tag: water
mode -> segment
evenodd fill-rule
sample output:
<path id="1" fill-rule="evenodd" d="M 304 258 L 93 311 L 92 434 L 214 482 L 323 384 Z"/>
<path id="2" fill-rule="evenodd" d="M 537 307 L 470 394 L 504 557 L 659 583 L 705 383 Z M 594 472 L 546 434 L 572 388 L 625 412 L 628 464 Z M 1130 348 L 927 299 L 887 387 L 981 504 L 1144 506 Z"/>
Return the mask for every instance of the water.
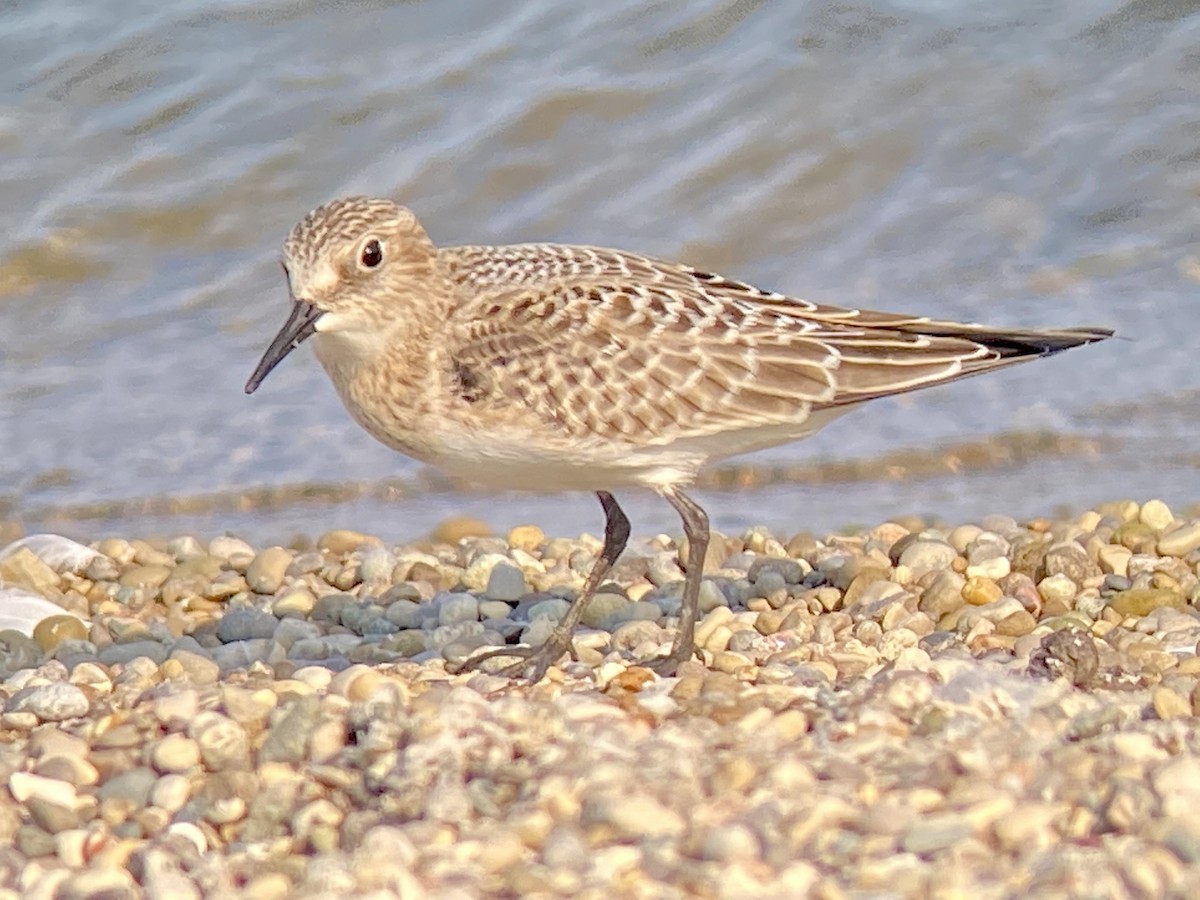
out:
<path id="1" fill-rule="evenodd" d="M 998 511 L 1029 516 L 1125 496 L 1161 496 L 1177 507 L 1196 501 L 1199 378 L 1193 365 L 1200 222 L 1200 19 L 1185 3 L 747 2 L 508 3 L 114 2 L 92 5 L 46 0 L 0 10 L 0 381 L 0 519 L 78 536 L 240 532 L 263 540 L 348 525 L 399 539 L 417 536 L 454 511 L 480 515 L 498 528 L 531 519 L 560 534 L 598 528 L 593 498 L 422 492 L 401 500 L 218 507 L 199 514 L 164 515 L 146 500 L 283 485 L 421 478 L 418 467 L 374 443 L 351 424 L 307 348 L 296 354 L 250 399 L 240 387 L 287 310 L 277 246 L 299 215 L 334 195 L 363 190 L 402 198 L 440 243 L 574 240 L 637 249 L 826 302 L 1018 325 L 1107 325 L 1130 338 L 871 407 L 839 421 L 811 441 L 767 452 L 766 463 L 861 457 L 1031 431 L 1090 438 L 1098 451 L 973 473 L 704 494 L 717 526 L 731 531 L 760 520 L 786 531 L 832 528 L 917 512 L 962 518 Z M 667 506 L 649 496 L 630 500 L 638 529 L 678 530 Z"/>

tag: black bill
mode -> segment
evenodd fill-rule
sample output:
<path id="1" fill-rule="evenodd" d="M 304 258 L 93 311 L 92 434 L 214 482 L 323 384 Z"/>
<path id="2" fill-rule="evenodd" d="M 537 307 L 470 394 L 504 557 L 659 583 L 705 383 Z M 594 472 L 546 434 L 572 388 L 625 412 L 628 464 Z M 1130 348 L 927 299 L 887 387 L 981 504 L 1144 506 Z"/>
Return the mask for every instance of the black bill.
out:
<path id="1" fill-rule="evenodd" d="M 245 393 L 252 394 L 272 370 L 293 350 L 314 333 L 316 323 L 324 312 L 307 301 L 294 299 L 291 313 L 265 352 L 256 368 L 245 385 Z"/>

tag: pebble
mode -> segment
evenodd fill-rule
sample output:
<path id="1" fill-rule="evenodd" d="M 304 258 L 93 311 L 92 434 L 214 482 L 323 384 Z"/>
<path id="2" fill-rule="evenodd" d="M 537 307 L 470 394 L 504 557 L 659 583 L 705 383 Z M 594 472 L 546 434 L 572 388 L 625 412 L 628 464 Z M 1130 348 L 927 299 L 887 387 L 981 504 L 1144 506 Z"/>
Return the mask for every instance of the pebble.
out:
<path id="1" fill-rule="evenodd" d="M 1161 556 L 1172 557 L 1183 557 L 1200 547 L 1200 518 L 1182 524 L 1166 532 L 1159 537 L 1157 544 L 1157 551 Z"/>
<path id="2" fill-rule="evenodd" d="M 921 894 L 933 883 L 975 893 L 1030 891 L 1012 872 L 1039 871 L 1038 892 L 1070 893 L 1071 866 L 1045 867 L 1104 835 L 1103 864 L 1088 864 L 1089 884 L 1152 895 L 1189 896 L 1200 837 L 1191 815 L 1200 794 L 1200 755 L 1181 737 L 1200 702 L 1197 564 L 1179 537 L 1196 520 L 1153 500 L 1022 525 L 1003 515 L 950 529 L 907 520 L 841 536 L 774 536 L 764 528 L 714 540 L 701 589 L 700 655 L 667 679 L 638 664 L 665 652 L 674 634 L 682 577 L 676 544 L 664 536 L 636 537 L 584 617 L 574 650 L 533 687 L 496 674 L 456 673 L 448 661 L 507 640 L 542 638 L 555 626 L 596 559 L 598 539 L 554 537 L 521 525 L 507 536 L 393 547 L 361 532 L 328 532 L 313 550 L 258 549 L 236 538 L 103 542 L 55 575 L 56 621 L 0 633 L 0 778 L 14 802 L 0 808 L 0 870 L 24 872 L 20 888 L 36 897 L 76 890 L 199 898 L 232 884 L 280 897 L 382 892 L 452 896 L 700 893 L 733 897 L 748 884 L 758 896 Z M 121 885 L 73 880 L 94 869 L 131 877 Z M 1106 784 L 1101 802 L 1078 786 Z M 25 557 L 25 572 L 47 574 Z"/>
<path id="3" fill-rule="evenodd" d="M 528 592 L 524 576 L 520 569 L 504 561 L 496 564 L 490 571 L 484 592 L 488 599 L 500 601 L 517 601 Z"/>
<path id="4" fill-rule="evenodd" d="M 958 550 L 950 543 L 944 541 L 930 540 L 915 540 L 907 546 L 898 558 L 898 564 L 905 566 L 917 573 L 924 571 L 946 569 L 958 555 Z"/>
<path id="5" fill-rule="evenodd" d="M 57 682 L 30 687 L 19 691 L 10 698 L 4 707 L 5 713 L 26 712 L 33 714 L 40 722 L 60 722 L 84 716 L 89 712 L 90 704 L 86 693 L 76 685 L 62 682 Z"/>

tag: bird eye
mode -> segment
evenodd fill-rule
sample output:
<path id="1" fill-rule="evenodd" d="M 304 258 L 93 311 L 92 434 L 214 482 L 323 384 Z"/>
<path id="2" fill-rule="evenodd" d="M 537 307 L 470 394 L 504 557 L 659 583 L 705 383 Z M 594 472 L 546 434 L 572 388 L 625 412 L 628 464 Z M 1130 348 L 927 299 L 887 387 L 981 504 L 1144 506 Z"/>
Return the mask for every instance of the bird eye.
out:
<path id="1" fill-rule="evenodd" d="M 383 260 L 383 253 L 381 245 L 379 241 L 375 239 L 371 239 L 363 246 L 360 258 L 362 265 L 368 268 L 375 268 L 380 265 Z"/>

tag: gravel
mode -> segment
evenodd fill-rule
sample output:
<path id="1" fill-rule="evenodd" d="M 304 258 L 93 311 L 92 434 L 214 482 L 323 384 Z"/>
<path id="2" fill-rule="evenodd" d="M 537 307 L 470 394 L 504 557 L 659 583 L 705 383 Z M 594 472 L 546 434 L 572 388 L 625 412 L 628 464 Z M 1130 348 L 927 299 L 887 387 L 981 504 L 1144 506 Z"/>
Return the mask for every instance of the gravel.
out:
<path id="1" fill-rule="evenodd" d="M 1018 523 L 1000 514 L 950 528 L 888 522 L 853 535 L 722 535 L 705 565 L 699 657 L 665 679 L 640 664 L 669 647 L 678 606 L 679 546 L 664 537 L 634 543 L 583 618 L 573 653 L 535 686 L 497 674 L 506 658 L 458 675 L 450 665 L 477 649 L 547 635 L 577 592 L 600 544 L 593 538 L 563 539 L 523 525 L 508 536 L 394 547 L 365 532 L 330 532 L 304 548 L 255 548 L 235 537 L 102 541 L 90 547 L 42 534 L 0 551 L 3 587 L 40 600 L 17 607 L 0 656 L 0 896 L 423 896 L 886 896 L 976 892 L 986 896 L 1058 894 L 1190 896 L 1200 891 L 1200 730 L 1200 522 L 1156 501 L 1112 503 L 1069 520 Z"/>

